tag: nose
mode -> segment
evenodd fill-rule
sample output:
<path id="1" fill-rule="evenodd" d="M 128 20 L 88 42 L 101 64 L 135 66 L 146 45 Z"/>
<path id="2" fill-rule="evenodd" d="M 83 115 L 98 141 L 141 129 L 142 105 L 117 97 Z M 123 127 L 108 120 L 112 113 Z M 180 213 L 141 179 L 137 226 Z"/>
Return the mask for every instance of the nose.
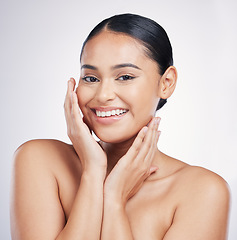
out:
<path id="1" fill-rule="evenodd" d="M 101 103 L 106 103 L 106 102 L 114 100 L 116 96 L 115 90 L 112 82 L 108 79 L 107 80 L 103 80 L 99 85 L 97 90 L 96 95 L 97 100 Z"/>

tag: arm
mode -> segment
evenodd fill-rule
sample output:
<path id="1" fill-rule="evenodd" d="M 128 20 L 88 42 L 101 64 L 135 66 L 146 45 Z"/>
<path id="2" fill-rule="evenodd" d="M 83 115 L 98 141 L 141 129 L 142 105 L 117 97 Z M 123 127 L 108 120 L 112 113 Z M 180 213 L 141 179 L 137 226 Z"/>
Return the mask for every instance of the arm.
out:
<path id="1" fill-rule="evenodd" d="M 53 170 L 55 167 L 56 161 L 50 166 L 50 159 L 60 159 L 63 155 L 58 147 L 55 152 L 48 144 L 42 146 L 42 141 L 33 141 L 24 145 L 16 152 L 13 178 L 13 192 L 11 208 L 11 217 L 12 239 L 23 240 L 32 239 L 57 240 L 61 239 L 68 240 L 81 239 L 96 240 L 100 238 L 103 204 L 103 185 L 105 176 L 107 159 L 105 154 L 101 148 L 90 134 L 89 130 L 80 117 L 76 96 L 72 93 L 75 86 L 75 81 L 70 80 L 65 103 L 65 111 L 69 136 L 72 141 L 74 148 L 79 156 L 82 168 L 78 175 L 81 180 L 80 185 L 73 204 L 72 209 L 67 222 L 66 223 L 64 213 L 59 196 L 59 188 L 57 179 L 54 174 Z"/>
<path id="2" fill-rule="evenodd" d="M 56 239 L 57 240 L 75 239 L 81 240 L 79 239 L 98 240 L 100 237 L 101 223 L 102 219 L 103 199 L 103 180 L 94 175 L 87 174 L 83 174 L 81 180 L 80 186 L 75 199 L 67 224 L 63 230 Z"/>
<path id="3" fill-rule="evenodd" d="M 127 201 L 137 193 L 148 176 L 157 170 L 157 167 L 151 165 L 154 154 L 157 148 L 157 143 L 159 135 L 158 128 L 158 123 L 157 119 L 153 119 L 148 129 L 145 127 L 140 131 L 133 144 L 128 151 L 119 161 L 107 178 L 105 182 L 104 193 L 104 210 L 102 230 L 102 239 L 104 240 L 115 239 L 132 240 L 133 236 L 125 209 Z"/>
<path id="4" fill-rule="evenodd" d="M 74 91 L 75 85 L 75 80 L 71 78 L 68 84 L 68 90 L 65 102 L 65 114 L 67 122 L 68 135 L 72 142 L 75 150 L 79 156 L 82 167 L 82 174 L 80 186 L 78 191 L 67 223 L 64 229 L 57 238 L 57 240 L 66 239 L 80 239 L 95 240 L 100 238 L 101 225 L 103 209 L 103 185 L 105 177 L 107 165 L 107 158 L 105 153 L 92 136 L 87 126 L 83 121 L 79 111 L 77 97 Z"/>
<path id="5" fill-rule="evenodd" d="M 107 200 L 104 204 L 103 227 L 102 225 L 102 240 L 116 239 L 133 240 L 133 235 L 130 226 L 129 220 L 125 210 L 125 206 L 121 203 L 117 203 L 112 201 Z"/>
<path id="6" fill-rule="evenodd" d="M 50 157 L 55 157 L 52 152 L 45 148 L 42 141 L 36 140 L 38 141 L 31 141 L 24 144 L 16 151 L 14 158 L 14 165 L 12 177 L 11 202 L 11 235 L 13 240 L 17 240 L 44 239 L 48 240 L 55 239 L 56 237 L 63 228 L 65 224 L 65 217 L 58 195 L 58 188 L 56 180 L 53 173 L 45 163 Z M 47 154 L 47 159 L 44 155 Z"/>
<path id="7" fill-rule="evenodd" d="M 11 231 L 13 240 L 33 240 L 78 239 L 99 239 L 101 224 L 103 201 L 103 182 L 99 176 L 82 175 L 81 179 L 81 183 L 74 201 L 69 219 L 66 224 L 64 211 L 59 196 L 59 188 L 54 169 L 56 164 L 61 161 L 61 156 L 65 154 L 64 150 L 58 151 L 58 149 L 64 147 L 61 145 L 56 146 L 49 141 L 35 140 L 26 143 L 17 150 L 15 157 L 13 176 L 13 181 L 11 207 Z M 55 158 L 55 162 L 50 160 Z M 72 155 L 65 153 L 69 156 Z"/>

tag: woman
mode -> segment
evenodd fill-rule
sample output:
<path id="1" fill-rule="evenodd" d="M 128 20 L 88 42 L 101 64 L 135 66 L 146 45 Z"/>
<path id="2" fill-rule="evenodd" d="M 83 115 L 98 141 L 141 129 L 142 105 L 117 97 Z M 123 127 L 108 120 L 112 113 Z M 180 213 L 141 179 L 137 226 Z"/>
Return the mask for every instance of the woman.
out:
<path id="1" fill-rule="evenodd" d="M 84 43 L 81 54 L 81 76 L 77 87 L 73 77 L 68 82 L 68 88 L 64 106 L 68 132 L 72 145 L 54 140 L 36 140 L 25 143 L 16 151 L 14 169 L 14 183 L 11 210 L 12 239 L 69 239 L 107 239 L 186 240 L 213 240 L 226 240 L 229 202 L 229 193 L 225 181 L 219 176 L 205 169 L 189 165 L 166 155 L 156 148 L 160 133 L 158 129 L 160 118 L 154 117 L 156 110 L 163 106 L 175 89 L 177 73 L 173 65 L 172 50 L 167 34 L 161 26 L 149 19 L 137 15 L 121 14 L 104 20 L 93 29 Z M 101 141 L 96 142 L 91 134 L 92 130 Z M 84 117 L 80 116 L 80 108 Z"/>

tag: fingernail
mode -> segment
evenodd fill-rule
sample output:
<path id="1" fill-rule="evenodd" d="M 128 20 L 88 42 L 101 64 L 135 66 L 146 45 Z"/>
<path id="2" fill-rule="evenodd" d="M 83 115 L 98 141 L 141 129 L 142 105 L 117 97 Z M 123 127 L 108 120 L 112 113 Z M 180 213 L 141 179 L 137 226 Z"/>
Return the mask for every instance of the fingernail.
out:
<path id="1" fill-rule="evenodd" d="M 154 119 L 154 122 L 157 126 L 158 124 L 158 118 L 156 116 Z"/>
<path id="2" fill-rule="evenodd" d="M 151 166 L 150 168 L 150 172 L 153 173 L 157 171 L 158 169 L 158 167 L 156 166 Z"/>
<path id="3" fill-rule="evenodd" d="M 148 129 L 148 127 L 144 127 L 144 131 L 143 129 L 144 133 L 146 133 Z"/>

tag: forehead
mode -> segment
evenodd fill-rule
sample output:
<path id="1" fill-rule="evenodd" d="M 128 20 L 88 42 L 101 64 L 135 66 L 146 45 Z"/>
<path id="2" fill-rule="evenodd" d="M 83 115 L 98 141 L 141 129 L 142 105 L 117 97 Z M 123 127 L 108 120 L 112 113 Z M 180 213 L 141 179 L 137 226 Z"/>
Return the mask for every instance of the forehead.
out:
<path id="1" fill-rule="evenodd" d="M 90 62 L 90 64 L 120 64 L 124 62 L 134 63 L 135 64 L 142 65 L 147 62 L 155 62 L 148 58 L 145 52 L 146 48 L 137 40 L 129 36 L 124 34 L 107 31 L 103 31 L 88 41 L 85 46 L 82 54 L 81 63 L 86 64 Z"/>

